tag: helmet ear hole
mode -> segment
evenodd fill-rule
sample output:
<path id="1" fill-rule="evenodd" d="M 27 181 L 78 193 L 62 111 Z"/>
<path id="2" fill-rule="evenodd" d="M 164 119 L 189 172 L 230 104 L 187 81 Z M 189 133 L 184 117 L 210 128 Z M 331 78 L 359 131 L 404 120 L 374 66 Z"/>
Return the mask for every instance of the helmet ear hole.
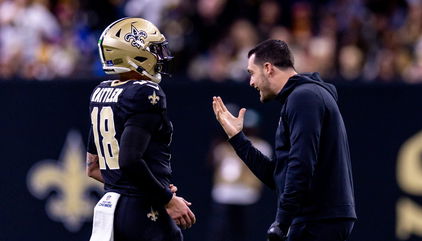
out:
<path id="1" fill-rule="evenodd" d="M 135 57 L 134 59 L 142 63 L 143 62 L 146 60 L 147 60 L 147 58 L 139 56 Z"/>

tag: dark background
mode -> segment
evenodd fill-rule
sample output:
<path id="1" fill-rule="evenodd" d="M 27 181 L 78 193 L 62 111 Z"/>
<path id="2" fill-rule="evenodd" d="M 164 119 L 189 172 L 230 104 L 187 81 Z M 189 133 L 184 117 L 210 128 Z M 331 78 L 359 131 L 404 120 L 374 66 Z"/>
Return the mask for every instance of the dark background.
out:
<path id="1" fill-rule="evenodd" d="M 2 107 L 0 122 L 0 143 L 2 170 L 0 177 L 0 240 L 8 241 L 35 240 L 88 240 L 91 232 L 91 222 L 86 222 L 78 232 L 69 232 L 62 223 L 51 220 L 45 210 L 46 199 L 37 199 L 29 192 L 27 184 L 28 170 L 37 162 L 47 159 L 59 160 L 69 130 L 76 130 L 81 134 L 85 143 L 89 125 L 88 101 L 91 90 L 97 83 L 99 81 L 7 82 L 0 82 L 0 102 Z M 406 194 L 399 188 L 396 178 L 397 155 L 402 144 L 422 129 L 421 95 L 422 85 L 382 84 L 338 84 L 339 104 L 348 132 L 351 148 L 357 208 L 359 220 L 356 224 L 351 241 L 385 241 L 396 240 L 396 204 L 400 197 L 407 197 L 422 205 L 421 198 Z M 272 144 L 278 119 L 279 103 L 260 104 L 257 92 L 245 84 L 226 83 L 222 84 L 179 81 L 177 80 L 166 81 L 161 85 L 167 94 L 169 115 L 175 127 L 173 142 L 173 156 L 174 182 L 179 188 L 179 194 L 193 203 L 192 208 L 198 220 L 191 230 L 184 231 L 186 241 L 210 240 L 209 223 L 211 216 L 211 199 L 212 169 L 207 161 L 209 148 L 213 139 L 224 137 L 222 132 L 214 118 L 211 105 L 212 96 L 219 95 L 227 102 L 237 103 L 239 106 L 258 110 L 261 115 L 261 136 Z M 247 232 L 250 237 L 248 241 L 263 240 L 266 229 L 272 221 L 275 208 L 275 196 L 265 187 L 261 200 L 250 209 L 249 228 Z M 407 240 L 421 240 L 416 235 Z M 58 194 L 53 191 L 48 197 Z"/>

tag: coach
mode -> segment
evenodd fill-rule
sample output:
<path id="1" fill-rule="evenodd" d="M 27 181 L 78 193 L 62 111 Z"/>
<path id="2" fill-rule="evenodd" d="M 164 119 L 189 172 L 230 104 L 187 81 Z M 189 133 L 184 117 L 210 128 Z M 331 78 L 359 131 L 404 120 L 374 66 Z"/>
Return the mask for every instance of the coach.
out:
<path id="1" fill-rule="evenodd" d="M 250 86 L 259 91 L 261 102 L 277 99 L 281 104 L 280 119 L 276 133 L 275 148 L 275 160 L 270 159 L 254 148 L 242 131 L 245 108 L 240 110 L 238 117 L 233 116 L 227 109 L 220 97 L 213 97 L 213 108 L 217 119 L 229 137 L 229 141 L 239 156 L 248 166 L 259 179 L 277 193 L 278 201 L 276 217 L 267 234 L 270 241 L 284 240 L 293 241 L 345 241 L 349 237 L 356 219 L 350 156 L 346 130 L 337 103 L 337 92 L 333 85 L 323 82 L 318 73 L 298 74 L 295 69 L 290 51 L 286 43 L 279 40 L 268 40 L 259 44 L 248 53 L 248 71 L 250 75 Z"/>

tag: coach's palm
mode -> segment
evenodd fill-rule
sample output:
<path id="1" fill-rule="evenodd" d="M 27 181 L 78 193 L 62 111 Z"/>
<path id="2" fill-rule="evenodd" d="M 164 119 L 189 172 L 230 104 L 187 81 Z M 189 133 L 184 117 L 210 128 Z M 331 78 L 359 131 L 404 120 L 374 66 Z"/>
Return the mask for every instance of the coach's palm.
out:
<path id="1" fill-rule="evenodd" d="M 213 97 L 213 108 L 216 118 L 228 136 L 230 138 L 231 138 L 240 132 L 243 128 L 244 117 L 246 110 L 247 109 L 243 108 L 239 111 L 239 113 L 238 117 L 234 117 L 227 109 L 222 100 L 221 97 Z"/>

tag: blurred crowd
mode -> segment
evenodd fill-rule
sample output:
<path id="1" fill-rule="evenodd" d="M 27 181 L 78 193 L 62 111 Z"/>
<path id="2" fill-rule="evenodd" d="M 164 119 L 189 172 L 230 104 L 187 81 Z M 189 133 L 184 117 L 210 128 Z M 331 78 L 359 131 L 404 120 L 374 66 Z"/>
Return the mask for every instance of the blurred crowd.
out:
<path id="1" fill-rule="evenodd" d="M 103 29 L 116 19 L 127 16 L 143 17 L 156 24 L 168 38 L 170 46 L 176 58 L 171 65 L 171 72 L 175 75 L 185 76 L 194 81 L 248 81 L 248 75 L 245 69 L 247 62 L 247 52 L 257 43 L 268 38 L 282 39 L 288 43 L 294 55 L 296 69 L 300 72 L 318 71 L 324 77 L 333 81 L 400 82 L 415 83 L 422 82 L 422 0 L 328 0 L 322 1 L 264 0 L 52 0 L 0 0 L 0 79 L 34 79 L 39 80 L 62 79 L 85 79 L 103 77 L 97 51 L 97 41 Z"/>

